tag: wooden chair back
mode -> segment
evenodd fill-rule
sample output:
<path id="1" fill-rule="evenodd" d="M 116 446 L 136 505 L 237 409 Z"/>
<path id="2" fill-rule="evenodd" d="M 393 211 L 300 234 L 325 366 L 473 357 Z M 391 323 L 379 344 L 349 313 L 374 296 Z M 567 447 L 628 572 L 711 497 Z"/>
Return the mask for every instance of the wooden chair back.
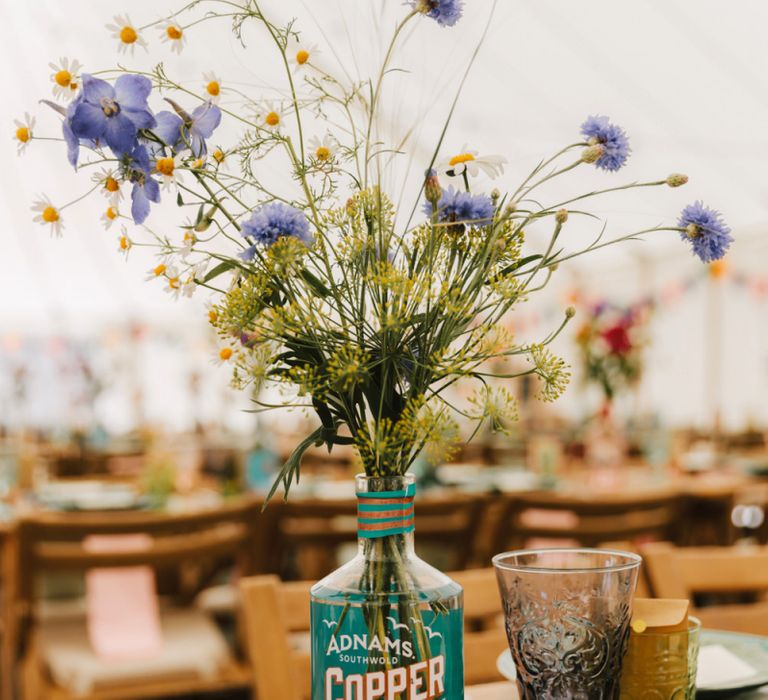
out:
<path id="1" fill-rule="evenodd" d="M 497 658 L 508 646 L 504 623 L 501 600 L 494 568 L 484 568 L 451 573 L 450 576 L 464 588 L 465 638 L 465 686 L 501 680 L 496 664 Z"/>
<path id="2" fill-rule="evenodd" d="M 267 510 L 275 513 L 275 536 L 270 571 L 278 573 L 284 579 L 320 579 L 335 568 L 339 546 L 356 541 L 356 502 L 352 499 L 303 499 L 270 503 Z"/>
<path id="3" fill-rule="evenodd" d="M 13 698 L 13 686 L 15 655 L 15 629 L 13 612 L 15 601 L 16 571 L 17 557 L 15 552 L 16 542 L 13 525 L 0 523 L 0 698 Z"/>
<path id="4" fill-rule="evenodd" d="M 441 551 L 446 562 L 439 562 L 442 569 L 460 571 L 466 568 L 470 559 L 478 532 L 486 497 L 479 495 L 457 493 L 443 496 L 426 497 L 416 503 L 416 547 L 423 559 L 430 560 L 430 551 Z"/>
<path id="5" fill-rule="evenodd" d="M 669 540 L 676 524 L 680 501 L 678 495 L 670 494 L 649 496 L 625 494 L 575 497 L 554 493 L 541 492 L 507 497 L 506 515 L 500 519 L 495 541 L 496 551 L 525 547 L 530 540 L 570 541 L 583 546 L 594 547 L 605 541 L 632 541 Z"/>
<path id="6" fill-rule="evenodd" d="M 310 697 L 311 679 L 310 649 L 295 650 L 291 644 L 291 634 L 308 632 L 310 628 L 310 589 L 312 584 L 308 582 L 281 582 L 277 576 L 268 575 L 241 579 L 240 588 L 244 627 L 244 642 L 253 674 L 253 687 L 256 698 L 279 698 L 283 700 L 303 700 Z"/>
<path id="7" fill-rule="evenodd" d="M 42 513 L 21 519 L 18 526 L 19 572 L 18 599 L 23 604 L 32 602 L 35 594 L 35 578 L 42 573 L 60 571 L 84 571 L 91 568 L 147 565 L 158 571 L 180 570 L 185 567 L 201 567 L 210 563 L 236 560 L 240 569 L 246 574 L 254 572 L 260 547 L 259 520 L 261 502 L 249 496 L 216 508 L 181 514 L 136 511 L 124 512 Z M 137 533 L 147 534 L 152 542 L 141 551 L 121 552 L 96 552 L 85 549 L 84 540 L 90 535 L 116 535 Z"/>
<path id="8" fill-rule="evenodd" d="M 315 499 L 276 504 L 277 543 L 273 549 L 284 561 L 273 563 L 271 570 L 280 571 L 288 578 L 318 579 L 327 574 L 337 566 L 336 553 L 339 545 L 357 542 L 357 505 L 355 500 L 327 500 Z M 480 496 L 461 494 L 418 497 L 416 503 L 416 547 L 423 551 L 427 560 L 437 551 L 446 561 L 439 562 L 442 568 L 462 569 L 467 566 L 480 521 L 484 499 Z"/>
<path id="9" fill-rule="evenodd" d="M 753 593 L 759 599 L 768 591 L 768 546 L 740 547 L 693 547 L 679 548 L 667 543 L 653 543 L 641 547 L 641 552 L 653 591 L 657 597 L 672 598 L 687 598 L 693 602 L 702 596 L 712 595 Z M 693 613 L 700 617 L 705 627 L 763 634 L 768 634 L 768 602 L 703 606 L 693 606 Z"/>
<path id="10" fill-rule="evenodd" d="M 291 636 L 309 632 L 310 625 L 310 589 L 312 584 L 307 582 L 282 582 L 275 576 L 261 576 L 241 579 L 240 587 L 245 628 L 245 643 L 253 673 L 253 689 L 257 698 L 279 698 L 283 700 L 309 700 L 311 693 L 311 664 L 308 636 L 303 636 L 304 644 L 291 644 Z M 472 684 L 501 679 L 494 662 L 506 646 L 506 638 L 503 626 L 497 623 L 501 608 L 495 573 L 492 569 L 461 571 L 450 575 L 464 587 L 465 637 L 465 683 Z"/>

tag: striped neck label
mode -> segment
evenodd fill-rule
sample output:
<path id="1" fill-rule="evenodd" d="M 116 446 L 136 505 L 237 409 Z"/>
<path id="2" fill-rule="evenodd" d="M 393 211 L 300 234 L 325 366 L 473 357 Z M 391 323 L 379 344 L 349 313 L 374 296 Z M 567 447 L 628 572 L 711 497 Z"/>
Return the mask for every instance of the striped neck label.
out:
<path id="1" fill-rule="evenodd" d="M 411 484 L 404 490 L 381 492 L 358 492 L 358 533 L 360 537 L 370 539 L 412 532 L 415 528 L 414 519 L 415 484 Z"/>

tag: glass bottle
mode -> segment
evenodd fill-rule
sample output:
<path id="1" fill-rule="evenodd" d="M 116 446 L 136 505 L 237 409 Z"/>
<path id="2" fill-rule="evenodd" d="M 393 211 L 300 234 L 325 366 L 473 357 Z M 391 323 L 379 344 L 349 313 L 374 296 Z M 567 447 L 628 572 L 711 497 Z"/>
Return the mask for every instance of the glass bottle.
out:
<path id="1" fill-rule="evenodd" d="M 359 552 L 353 559 L 313 586 L 311 593 L 312 665 L 312 700 L 460 700 L 463 696 L 463 591 L 458 584 L 417 557 L 414 550 L 414 476 L 409 474 L 403 476 L 377 477 L 357 476 Z"/>

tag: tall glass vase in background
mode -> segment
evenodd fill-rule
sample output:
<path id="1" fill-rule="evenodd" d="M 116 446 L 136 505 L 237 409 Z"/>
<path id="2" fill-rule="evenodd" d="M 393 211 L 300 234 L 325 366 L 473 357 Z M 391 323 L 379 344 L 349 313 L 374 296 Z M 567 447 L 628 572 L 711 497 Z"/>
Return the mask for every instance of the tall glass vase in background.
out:
<path id="1" fill-rule="evenodd" d="M 596 415 L 588 427 L 585 436 L 586 462 L 598 484 L 606 486 L 616 486 L 620 480 L 627 452 L 627 444 L 626 437 L 614 415 L 613 406 L 611 400 L 606 400 L 601 409 Z"/>
<path id="2" fill-rule="evenodd" d="M 641 560 L 637 555 L 605 550 L 577 549 L 543 549 L 513 552 L 497 555 L 494 559 L 504 610 L 507 636 L 524 700 L 613 700 L 619 698 L 619 680 L 628 637 L 632 601 Z"/>
<path id="3" fill-rule="evenodd" d="M 315 585 L 311 594 L 312 662 L 312 700 L 356 700 L 362 697 L 389 697 L 393 698 L 440 697 L 460 700 L 463 696 L 463 593 L 459 585 L 417 557 L 414 550 L 414 476 L 375 477 L 357 476 L 359 546 L 357 555 L 349 562 Z"/>

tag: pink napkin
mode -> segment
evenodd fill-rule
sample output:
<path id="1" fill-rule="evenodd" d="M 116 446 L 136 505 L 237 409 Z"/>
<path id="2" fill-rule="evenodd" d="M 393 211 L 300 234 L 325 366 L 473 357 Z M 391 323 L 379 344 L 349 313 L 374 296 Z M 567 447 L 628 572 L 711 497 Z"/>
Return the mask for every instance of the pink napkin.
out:
<path id="1" fill-rule="evenodd" d="M 153 569 L 146 566 L 92 569 L 86 575 L 87 628 L 92 647 L 96 655 L 105 659 L 118 660 L 145 658 L 157 653 L 162 648 L 162 636 L 158 600 Z M 152 547 L 152 538 L 143 534 L 124 535 L 98 535 L 86 537 L 82 546 L 89 552 L 119 552 L 140 551 Z"/>

